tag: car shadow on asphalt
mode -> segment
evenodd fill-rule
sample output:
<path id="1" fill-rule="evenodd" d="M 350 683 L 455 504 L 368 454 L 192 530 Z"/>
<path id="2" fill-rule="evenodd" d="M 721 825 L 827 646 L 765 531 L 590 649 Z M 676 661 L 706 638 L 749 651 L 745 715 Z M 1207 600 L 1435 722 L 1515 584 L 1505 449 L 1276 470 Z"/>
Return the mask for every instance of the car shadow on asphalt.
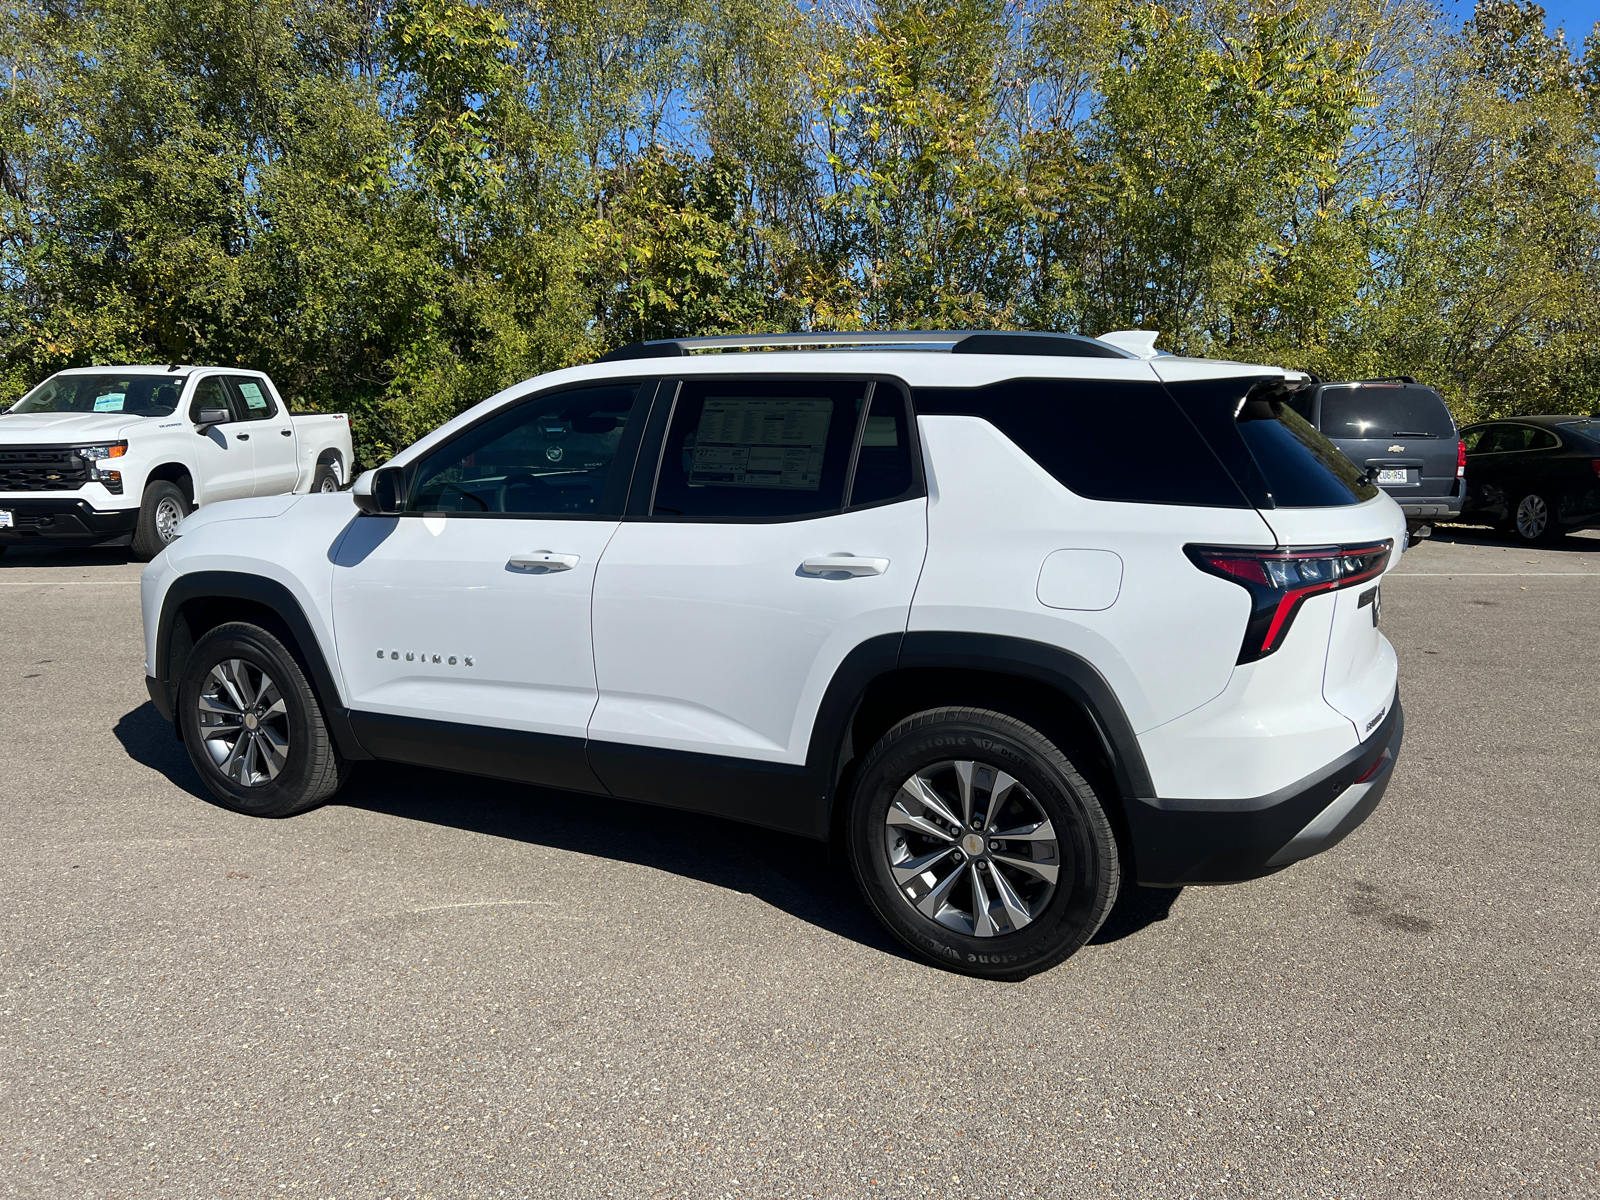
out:
<path id="1" fill-rule="evenodd" d="M 1518 551 L 1584 554 L 1600 554 L 1600 531 L 1586 530 L 1570 533 L 1555 542 L 1532 544 L 1525 543 L 1508 533 L 1486 526 L 1450 525 L 1437 525 L 1429 537 L 1418 541 L 1418 547 L 1433 543 L 1470 546 L 1486 546 Z"/>
<path id="2" fill-rule="evenodd" d="M 644 866 L 750 895 L 814 926 L 881 952 L 909 960 L 914 959 L 879 923 L 856 889 L 847 869 L 823 843 L 720 818 L 593 795 L 559 791 L 407 765 L 366 761 L 330 804 Z M 216 806 L 168 724 L 148 701 L 120 718 L 113 732 L 131 759 L 161 774 L 186 793 Z M 1165 919 L 1180 890 L 1126 886 L 1091 946 L 1119 941 Z"/>
<path id="3" fill-rule="evenodd" d="M 124 565 L 134 561 L 128 547 L 96 547 L 76 548 L 38 547 L 21 544 L 11 544 L 6 547 L 6 553 L 0 555 L 0 569 L 88 567 Z"/>

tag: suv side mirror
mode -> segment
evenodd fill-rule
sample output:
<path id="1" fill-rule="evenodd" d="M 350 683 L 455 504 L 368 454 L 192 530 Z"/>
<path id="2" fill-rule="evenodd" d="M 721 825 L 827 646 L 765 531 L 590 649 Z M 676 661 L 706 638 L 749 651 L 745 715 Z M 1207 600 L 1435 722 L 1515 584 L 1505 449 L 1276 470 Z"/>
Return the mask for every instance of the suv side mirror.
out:
<path id="1" fill-rule="evenodd" d="M 197 432 L 203 433 L 211 427 L 231 421 L 231 414 L 224 408 L 205 408 L 198 411 Z"/>
<path id="2" fill-rule="evenodd" d="M 350 491 L 359 512 L 368 515 L 395 514 L 403 511 L 405 498 L 403 494 L 403 471 L 397 467 L 386 467 L 364 472 L 356 481 Z"/>

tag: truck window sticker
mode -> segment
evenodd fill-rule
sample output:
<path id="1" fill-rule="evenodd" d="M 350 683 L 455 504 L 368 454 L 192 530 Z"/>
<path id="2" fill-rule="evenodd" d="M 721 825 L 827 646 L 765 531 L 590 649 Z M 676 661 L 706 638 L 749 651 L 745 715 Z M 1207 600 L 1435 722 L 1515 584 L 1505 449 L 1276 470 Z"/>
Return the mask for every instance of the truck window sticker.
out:
<path id="1" fill-rule="evenodd" d="M 263 411 L 269 407 L 269 403 L 258 384 L 252 381 L 244 380 L 236 380 L 236 384 L 239 390 L 244 397 L 248 408 L 252 411 Z"/>

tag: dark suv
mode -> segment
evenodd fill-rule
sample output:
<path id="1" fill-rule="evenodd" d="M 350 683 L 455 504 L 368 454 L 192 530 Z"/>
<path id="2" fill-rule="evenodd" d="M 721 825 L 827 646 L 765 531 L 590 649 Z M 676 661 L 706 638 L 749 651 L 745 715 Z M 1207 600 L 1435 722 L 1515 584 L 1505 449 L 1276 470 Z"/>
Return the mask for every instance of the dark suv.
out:
<path id="1" fill-rule="evenodd" d="M 1302 390 L 1293 406 L 1360 468 L 1373 473 L 1373 481 L 1393 497 L 1406 515 L 1409 530 L 1415 535 L 1434 522 L 1458 517 L 1463 506 L 1465 455 L 1452 414 L 1440 394 L 1408 377 L 1324 383 Z"/>

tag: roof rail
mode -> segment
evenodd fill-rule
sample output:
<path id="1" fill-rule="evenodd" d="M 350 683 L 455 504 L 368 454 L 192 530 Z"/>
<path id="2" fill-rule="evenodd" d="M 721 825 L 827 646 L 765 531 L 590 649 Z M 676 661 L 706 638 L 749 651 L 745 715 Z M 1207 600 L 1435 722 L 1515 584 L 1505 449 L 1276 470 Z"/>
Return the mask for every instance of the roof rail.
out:
<path id="1" fill-rule="evenodd" d="M 1326 386 L 1352 386 L 1364 384 L 1417 384 L 1418 380 L 1414 377 L 1407 375 L 1338 381 L 1324 381 Z"/>
<path id="2" fill-rule="evenodd" d="M 638 342 L 623 346 L 601 357 L 600 363 L 646 358 L 681 357 L 700 352 L 773 349 L 907 349 L 961 353 L 1121 358 L 1135 357 L 1125 350 L 1099 340 L 1073 334 L 1003 331 L 901 331 L 877 332 L 826 332 L 698 337 Z"/>

